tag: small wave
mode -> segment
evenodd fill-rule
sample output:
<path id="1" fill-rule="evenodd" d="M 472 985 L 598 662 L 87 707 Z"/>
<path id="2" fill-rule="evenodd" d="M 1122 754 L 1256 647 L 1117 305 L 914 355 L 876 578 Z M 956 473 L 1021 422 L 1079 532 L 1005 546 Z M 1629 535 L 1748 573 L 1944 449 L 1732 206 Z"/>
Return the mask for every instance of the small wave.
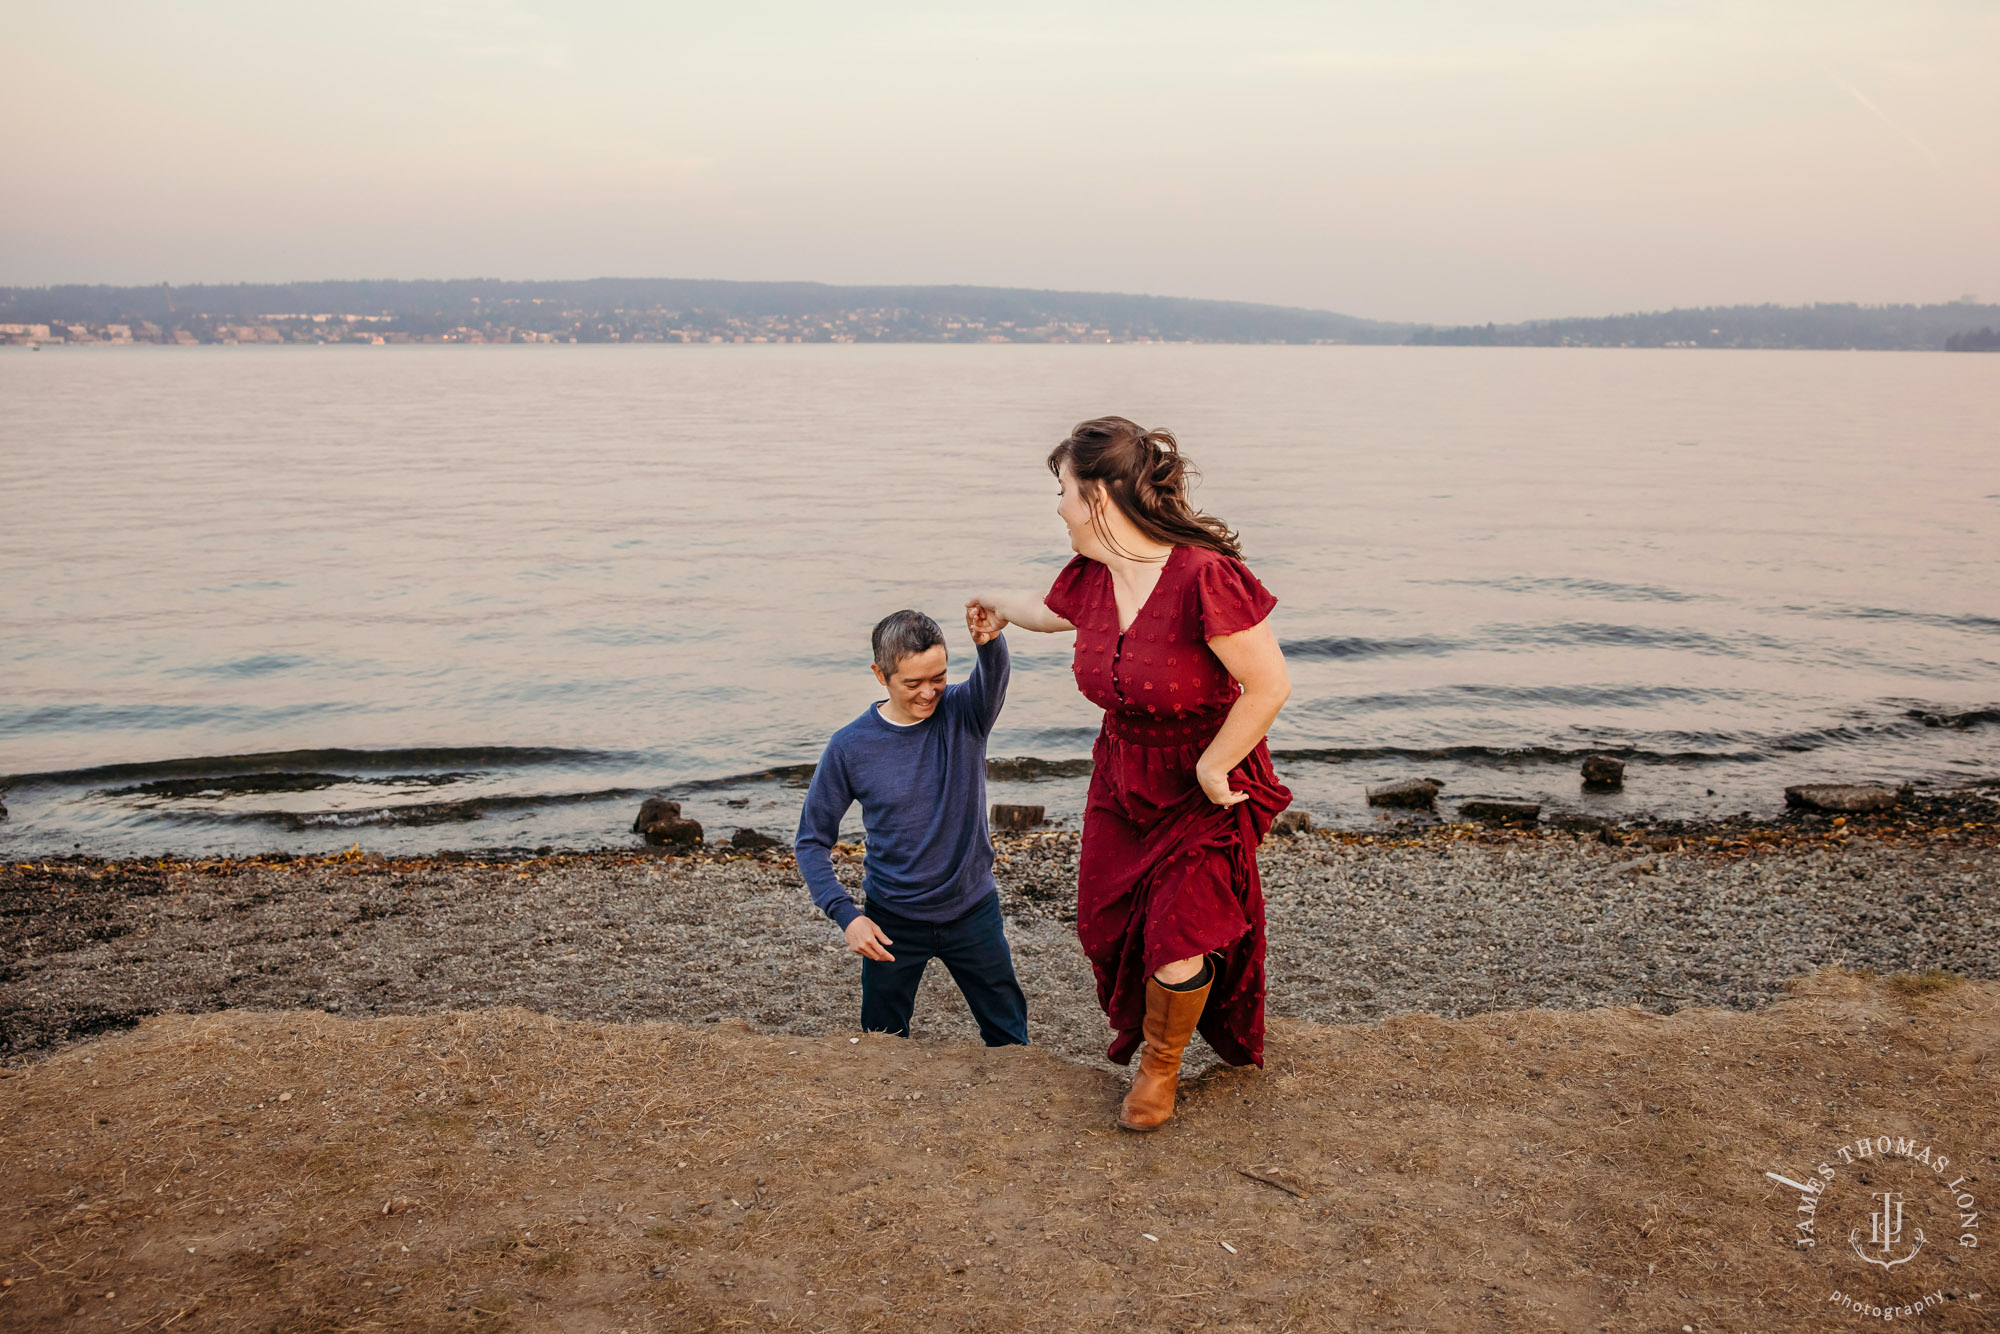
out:
<path id="1" fill-rule="evenodd" d="M 1574 622 L 1542 625 L 1504 624 L 1481 628 L 1479 640 L 1511 646 L 1542 647 L 1556 646 L 1631 647 L 1662 648 L 1728 656 L 1746 656 L 1744 646 L 1714 635 L 1685 628 L 1660 628 L 1609 623 Z"/>
<path id="2" fill-rule="evenodd" d="M 804 787 L 809 785 L 816 767 L 812 762 L 777 766 L 761 770 L 709 779 L 687 780 L 666 785 L 662 790 L 672 794 L 688 794 L 765 783 L 778 783 L 788 787 Z"/>
<path id="3" fill-rule="evenodd" d="M 563 748 L 490 746 L 486 747 L 423 747 L 374 750 L 333 748 L 187 758 L 12 775 L 5 781 L 12 785 L 88 785 L 168 779 L 205 779 L 240 774 L 308 773 L 340 768 L 374 771 L 405 769 L 524 768 L 539 765 L 597 765 L 630 760 L 620 753 Z"/>
<path id="4" fill-rule="evenodd" d="M 1399 639 L 1378 639 L 1342 636 L 1326 636 L 1317 638 L 1283 641 L 1280 648 L 1288 658 L 1343 660 L 1416 654 L 1432 656 L 1448 653 L 1465 646 L 1453 641 L 1431 637 L 1419 637 Z"/>
<path id="5" fill-rule="evenodd" d="M 1484 625 L 1463 639 L 1422 636 L 1399 638 L 1374 638 L 1358 636 L 1329 636 L 1285 641 L 1280 645 L 1288 658 L 1345 660 L 1408 655 L 1440 656 L 1448 653 L 1559 647 L 1620 647 L 1653 648 L 1718 656 L 1746 657 L 1756 650 L 1788 650 L 1795 646 L 1764 635 L 1721 636 L 1683 627 L 1654 627 L 1602 622 L 1565 622 L 1548 624 L 1508 623 Z"/>
<path id="6" fill-rule="evenodd" d="M 382 807 L 300 812 L 274 810 L 217 812 L 193 810 L 163 810 L 154 813 L 156 818 L 182 825 L 273 826 L 296 832 L 318 829 L 372 826 L 381 827 L 413 827 L 478 821 L 490 813 L 537 809 L 551 806 L 626 800 L 647 795 L 647 789 L 615 788 L 570 793 L 498 795 L 428 803 L 409 803 Z"/>
<path id="7" fill-rule="evenodd" d="M 1461 683 L 1417 691 L 1348 696 L 1329 695 L 1291 706 L 1291 712 L 1310 716 L 1345 715 L 1391 711 L 1421 716 L 1441 708 L 1534 708 L 1554 706 L 1578 710 L 1597 708 L 1645 709 L 1667 701 L 1700 703 L 1744 698 L 1745 692 L 1732 689 L 1656 685 L 1505 685 Z"/>
<path id="8" fill-rule="evenodd" d="M 681 644 L 703 636 L 692 636 L 678 625 L 643 623 L 589 625 L 558 631 L 556 637 L 590 645 L 615 648 L 639 648 Z"/>
<path id="9" fill-rule="evenodd" d="M 1655 585 L 1633 584 L 1576 577 L 1544 577 L 1513 576 L 1504 578 L 1453 578 L 1415 581 L 1436 585 L 1485 587 L 1511 592 L 1534 593 L 1557 593 L 1595 597 L 1617 601 L 1654 602 L 1681 602 L 1714 601 L 1713 597 Z"/>
<path id="10" fill-rule="evenodd" d="M 808 787 L 816 769 L 816 764 L 800 763 L 716 778 L 677 782 L 663 786 L 661 791 L 676 796 L 775 782 L 792 789 Z M 1092 762 L 1087 758 L 1050 759 L 1034 756 L 1018 756 L 1005 759 L 988 759 L 987 774 L 990 781 L 1037 781 L 1086 776 L 1092 771 Z"/>
<path id="11" fill-rule="evenodd" d="M 2000 634 L 2000 618 L 1973 614 L 1934 613 L 1907 609 L 1870 607 L 1795 607 L 1785 609 L 1825 618 L 1903 621 L 1937 628 L 1983 634 Z"/>
<path id="12" fill-rule="evenodd" d="M 1272 760 L 1279 762 L 1312 762 L 1332 764 L 1394 760 L 1418 762 L 1454 762 L 1477 766 L 1514 766 L 1526 762 L 1569 764 L 1579 762 L 1585 755 L 1600 754 L 1661 765 L 1689 765 L 1752 762 L 1764 757 L 1753 751 L 1662 750 L 1622 744 L 1607 744 L 1584 747 L 1566 747 L 1546 745 L 1498 746 L 1489 745 L 1325 747 L 1272 750 Z"/>
<path id="13" fill-rule="evenodd" d="M 798 763 L 712 778 L 680 781 L 664 784 L 657 791 L 675 797 L 764 784 L 775 784 L 794 789 L 809 786 L 817 766 L 812 763 Z M 1092 771 L 1092 762 L 1087 758 L 1048 759 L 1036 756 L 1018 756 L 1005 759 L 988 759 L 986 776 L 993 781 L 1036 781 L 1086 776 Z"/>
<path id="14" fill-rule="evenodd" d="M 121 704 L 79 703 L 47 705 L 21 711 L 0 708 L 0 736 L 27 736 L 65 732 L 147 732 L 187 730 L 226 734 L 257 728 L 282 727 L 296 728 L 308 722 L 316 724 L 369 711 L 369 706 L 360 702 L 321 702 L 262 707 L 239 704 Z"/>
<path id="15" fill-rule="evenodd" d="M 249 657 L 231 662 L 179 668 L 168 670 L 163 675 L 174 678 L 200 677 L 241 678 L 272 675 L 312 666 L 313 660 L 302 656 L 267 654 Z"/>
<path id="16" fill-rule="evenodd" d="M 312 791 L 337 786 L 439 786 L 478 777 L 464 770 L 413 774 L 397 774 L 369 777 L 324 773 L 278 772 L 192 778 L 161 779 L 129 786 L 101 790 L 100 795 L 111 797 L 178 797 Z"/>
<path id="17" fill-rule="evenodd" d="M 116 797 L 130 796 L 173 797 L 220 794 L 314 791 L 354 781 L 348 776 L 326 773 L 279 772 L 268 774 L 233 775 L 208 778 L 179 778 L 154 780 L 129 786 L 104 790 L 102 795 Z"/>
<path id="18" fill-rule="evenodd" d="M 1920 732 L 1921 727 L 1969 727 L 1988 722 L 2000 722 L 2000 708 L 1948 714 L 1912 709 L 1895 716 L 1777 734 L 1747 736 L 1725 733 L 1654 732 L 1640 739 L 1628 735 L 1585 746 L 1555 744 L 1406 746 L 1399 745 L 1301 748 L 1272 752 L 1274 759 L 1336 763 L 1390 759 L 1418 761 L 1456 761 L 1471 764 L 1574 763 L 1591 754 L 1606 754 L 1653 764 L 1686 765 L 1760 763 L 1779 756 L 1866 745 Z"/>

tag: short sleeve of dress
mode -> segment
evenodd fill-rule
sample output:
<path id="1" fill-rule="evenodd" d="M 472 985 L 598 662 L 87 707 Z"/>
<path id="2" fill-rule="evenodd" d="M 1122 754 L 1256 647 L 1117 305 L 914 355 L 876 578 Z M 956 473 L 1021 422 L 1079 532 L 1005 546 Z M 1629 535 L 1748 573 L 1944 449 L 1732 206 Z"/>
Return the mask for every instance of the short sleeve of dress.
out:
<path id="1" fill-rule="evenodd" d="M 1081 585 L 1090 563 L 1085 557 L 1076 556 L 1060 572 L 1043 600 L 1048 609 L 1073 625 L 1077 624 L 1082 611 Z"/>
<path id="2" fill-rule="evenodd" d="M 1195 576 L 1204 639 L 1212 639 L 1240 632 L 1262 623 L 1278 602 L 1240 560 L 1219 555 L 1205 563 Z"/>

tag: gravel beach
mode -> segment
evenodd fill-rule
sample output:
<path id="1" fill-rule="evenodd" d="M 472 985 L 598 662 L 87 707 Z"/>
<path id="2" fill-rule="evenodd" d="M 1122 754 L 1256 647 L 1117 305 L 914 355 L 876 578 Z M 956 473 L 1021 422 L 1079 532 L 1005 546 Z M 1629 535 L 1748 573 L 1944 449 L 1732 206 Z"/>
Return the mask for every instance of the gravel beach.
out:
<path id="1" fill-rule="evenodd" d="M 519 1006 L 562 1019 L 709 1022 L 741 1017 L 760 1030 L 811 1036 L 855 1030 L 859 966 L 811 904 L 788 854 L 669 856 L 637 849 L 479 862 L 458 855 L 395 861 L 357 851 L 340 858 L 119 862 L 81 858 L 0 866 L 0 1055 L 13 1062 L 165 1012 L 317 1008 L 351 1017 Z M 1420 1012 L 1456 1017 L 1501 1010 L 1637 1005 L 1663 1014 L 1691 1006 L 1758 1008 L 1778 998 L 1786 981 L 1823 966 L 2000 978 L 2000 810 L 1978 793 L 1925 798 L 1879 816 L 1567 832 L 1407 825 L 1368 835 L 1315 832 L 1268 840 L 1261 854 L 1267 904 L 1271 1014 L 1329 1024 Z M 1076 835 L 1051 831 L 997 835 L 997 875 L 1035 1042 L 1073 1059 L 1099 1063 L 1109 1038 L 1072 925 Z M 917 1002 L 917 1037 L 974 1042 L 977 1034 L 945 971 L 932 968 Z M 862 856 L 844 849 L 839 872 L 858 888 Z"/>

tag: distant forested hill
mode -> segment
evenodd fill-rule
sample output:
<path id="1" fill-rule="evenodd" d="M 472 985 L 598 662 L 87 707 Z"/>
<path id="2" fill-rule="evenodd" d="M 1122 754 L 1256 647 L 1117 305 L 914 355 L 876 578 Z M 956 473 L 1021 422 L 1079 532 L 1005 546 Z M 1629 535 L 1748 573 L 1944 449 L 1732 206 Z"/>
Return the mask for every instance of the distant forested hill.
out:
<path id="1" fill-rule="evenodd" d="M 602 278 L 547 282 L 486 280 L 358 281 L 193 286 L 0 288 L 0 342 L 324 343 L 329 342 L 1087 342 L 1338 343 L 1494 346 L 1991 350 L 2000 304 L 1745 306 L 1453 327 L 1393 323 L 1295 307 L 1152 296 L 963 286 L 838 286 L 814 283 Z"/>
<path id="2" fill-rule="evenodd" d="M 1418 344 L 1463 346 L 1704 347 L 1723 348 L 1960 350 L 1967 335 L 2000 321 L 2000 306 L 1958 302 L 1933 305 L 1892 305 L 1820 304 L 1801 307 L 1749 306 L 1686 309 L 1595 318 L 1569 318 L 1513 324 L 1419 329 L 1409 339 Z"/>
<path id="3" fill-rule="evenodd" d="M 810 341 L 1090 341 L 1145 339 L 1256 343 L 1401 343 L 1413 327 L 1300 308 L 1180 298 L 961 286 L 836 286 L 812 283 L 603 278 L 579 281 L 348 281 L 172 287 L 68 286 L 0 289 L 0 323 L 150 324 L 163 330 L 192 326 L 204 342 L 211 327 L 274 327 L 291 342 L 299 320 L 330 324 L 366 322 L 374 335 L 396 331 L 437 338 L 458 330 L 493 335 L 505 330 L 583 341 L 787 337 Z"/>

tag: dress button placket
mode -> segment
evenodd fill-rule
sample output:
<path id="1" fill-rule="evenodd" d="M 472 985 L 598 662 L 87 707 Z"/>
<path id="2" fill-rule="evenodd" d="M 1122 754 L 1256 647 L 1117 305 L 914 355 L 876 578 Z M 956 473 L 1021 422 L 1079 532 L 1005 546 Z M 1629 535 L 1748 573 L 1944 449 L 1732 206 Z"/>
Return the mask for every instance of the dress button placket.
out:
<path id="1" fill-rule="evenodd" d="M 1121 703 L 1125 699 L 1119 669 L 1126 632 L 1120 630 L 1115 641 L 1112 661 L 1111 676 L 1114 693 Z"/>

